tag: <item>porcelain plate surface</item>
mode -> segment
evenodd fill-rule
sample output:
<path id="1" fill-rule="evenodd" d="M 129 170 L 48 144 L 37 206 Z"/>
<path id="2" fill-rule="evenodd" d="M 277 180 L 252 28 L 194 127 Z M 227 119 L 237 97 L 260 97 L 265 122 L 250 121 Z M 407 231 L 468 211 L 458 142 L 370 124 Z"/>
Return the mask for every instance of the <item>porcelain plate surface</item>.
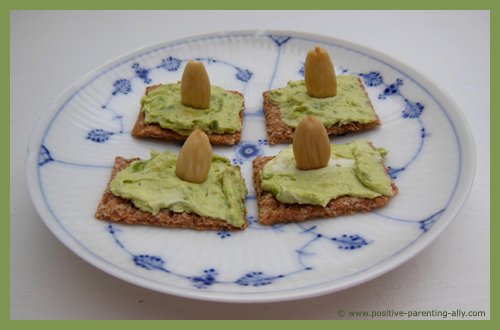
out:
<path id="1" fill-rule="evenodd" d="M 475 154 L 471 133 L 460 110 L 442 91 L 413 69 L 383 54 L 352 43 L 324 36 L 282 31 L 234 31 L 186 38 L 151 46 L 121 57 L 93 71 L 68 88 L 40 120 L 30 140 L 27 169 L 30 192 L 37 210 L 48 227 L 67 247 L 93 265 L 121 279 L 156 291 L 203 300 L 242 302 L 278 301 L 309 297 L 336 291 L 361 283 L 387 272 L 412 257 L 437 237 L 457 214 L 465 200 L 473 179 Z M 368 132 L 332 138 L 332 143 L 345 143 L 359 137 L 391 151 L 385 161 L 400 191 L 387 207 L 371 213 L 286 225 L 264 226 L 258 224 L 256 202 L 251 179 L 251 162 L 256 156 L 277 154 L 285 145 L 270 146 L 267 141 L 262 105 L 262 91 L 282 87 L 289 80 L 303 79 L 304 56 L 315 44 L 324 47 L 332 56 L 337 74 L 352 74 L 360 77 L 382 122 L 382 127 Z M 249 191 L 247 200 L 249 228 L 241 232 L 198 231 L 112 224 L 96 220 L 93 215 L 108 179 L 115 156 L 148 158 L 150 149 L 179 151 L 180 143 L 134 139 L 129 135 L 138 114 L 140 99 L 147 85 L 179 81 L 186 62 L 193 59 L 204 62 L 212 84 L 244 93 L 246 106 L 242 142 L 233 147 L 214 147 L 214 152 L 224 155 L 241 168 Z"/>

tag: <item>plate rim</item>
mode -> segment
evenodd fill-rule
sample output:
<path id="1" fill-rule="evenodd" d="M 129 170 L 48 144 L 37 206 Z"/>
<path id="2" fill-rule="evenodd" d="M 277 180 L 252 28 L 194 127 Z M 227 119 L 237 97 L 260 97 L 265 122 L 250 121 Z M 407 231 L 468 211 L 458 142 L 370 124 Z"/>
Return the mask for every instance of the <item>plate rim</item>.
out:
<path id="1" fill-rule="evenodd" d="M 249 29 L 247 30 L 228 30 L 180 37 L 150 44 L 120 55 L 91 70 L 68 85 L 40 116 L 29 138 L 26 161 L 26 175 L 30 197 L 40 217 L 52 233 L 68 248 L 77 255 L 100 270 L 129 283 L 155 291 L 198 300 L 240 303 L 255 303 L 284 301 L 310 298 L 346 289 L 374 279 L 396 268 L 427 248 L 459 214 L 467 199 L 473 185 L 476 165 L 476 146 L 470 126 L 460 108 L 451 97 L 430 79 L 408 65 L 380 51 L 349 41 L 321 34 L 288 30 L 271 30 Z M 341 280 L 340 284 L 319 284 L 305 289 L 301 288 L 278 291 L 247 293 L 196 291 L 163 285 L 159 288 L 154 282 L 130 273 L 114 264 L 95 257 L 93 253 L 69 235 L 64 227 L 54 218 L 45 202 L 42 194 L 38 169 L 38 158 L 41 141 L 50 127 L 52 120 L 77 91 L 83 88 L 94 79 L 136 56 L 143 55 L 182 42 L 195 42 L 202 39 L 235 36 L 259 37 L 268 35 L 300 37 L 304 39 L 340 45 L 365 56 L 369 54 L 398 72 L 410 78 L 440 105 L 451 124 L 457 139 L 459 152 L 461 156 L 456 186 L 447 204 L 447 209 L 431 231 L 419 237 L 398 251 L 399 256 L 390 255 L 382 261 L 362 271 L 360 275 L 350 275 L 350 281 Z M 460 128 L 460 135 L 455 131 Z"/>

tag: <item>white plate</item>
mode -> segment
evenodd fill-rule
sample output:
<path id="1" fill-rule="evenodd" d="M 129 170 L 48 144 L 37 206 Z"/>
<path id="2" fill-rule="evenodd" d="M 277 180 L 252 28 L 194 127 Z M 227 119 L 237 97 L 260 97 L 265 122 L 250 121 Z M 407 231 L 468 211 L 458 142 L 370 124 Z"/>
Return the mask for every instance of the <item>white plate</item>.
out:
<path id="1" fill-rule="evenodd" d="M 153 290 L 196 299 L 237 302 L 258 302 L 288 300 L 314 296 L 339 290 L 367 281 L 392 269 L 411 258 L 437 237 L 458 213 L 465 200 L 473 179 L 475 154 L 472 136 L 464 118 L 457 106 L 433 84 L 409 67 L 380 53 L 352 43 L 318 35 L 278 31 L 240 31 L 198 36 L 153 45 L 117 59 L 90 73 L 69 88 L 41 118 L 30 141 L 27 170 L 30 192 L 37 209 L 47 226 L 69 248 L 91 264 L 121 279 Z M 271 146 L 267 144 L 262 107 L 262 91 L 286 85 L 287 80 L 302 79 L 304 56 L 314 45 L 321 45 L 331 53 L 338 74 L 352 74 L 361 76 L 383 125 L 378 130 L 331 139 L 341 144 L 357 138 L 367 138 L 391 151 L 386 160 L 400 192 L 387 207 L 371 213 L 287 225 L 263 226 L 256 223 L 256 204 L 251 178 L 251 160 L 258 155 L 275 155 L 283 146 Z M 148 158 L 150 148 L 179 151 L 179 143 L 132 139 L 130 132 L 139 110 L 139 101 L 147 85 L 179 81 L 185 62 L 191 59 L 204 61 L 212 84 L 244 92 L 246 104 L 242 142 L 237 147 L 214 147 L 215 152 L 225 155 L 241 167 L 250 193 L 247 200 L 249 228 L 242 232 L 215 232 L 110 224 L 94 219 L 94 213 L 109 176 L 115 156 Z"/>

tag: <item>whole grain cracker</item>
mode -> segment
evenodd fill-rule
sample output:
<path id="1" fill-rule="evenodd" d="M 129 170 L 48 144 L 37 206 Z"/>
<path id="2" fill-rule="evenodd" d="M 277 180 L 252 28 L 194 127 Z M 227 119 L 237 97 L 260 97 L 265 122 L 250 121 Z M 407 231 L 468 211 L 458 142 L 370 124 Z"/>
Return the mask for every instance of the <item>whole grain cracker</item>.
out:
<path id="1" fill-rule="evenodd" d="M 131 133 L 133 137 L 146 138 L 150 138 L 180 141 L 185 141 L 188 136 L 180 134 L 170 129 L 163 128 L 158 124 L 153 123 L 149 124 L 145 124 L 145 114 L 141 108 L 135 124 Z M 216 145 L 233 145 L 238 143 L 241 139 L 241 134 L 242 130 L 232 134 L 219 134 L 207 133 L 210 143 Z M 145 95 L 162 85 L 154 85 L 146 87 Z M 243 116 L 244 105 L 239 113 L 240 121 L 243 124 Z M 243 94 L 237 91 L 227 91 L 239 95 L 243 97 Z"/>
<path id="2" fill-rule="evenodd" d="M 279 105 L 272 102 L 269 96 L 270 91 L 265 91 L 263 94 L 263 103 L 268 141 L 270 144 L 289 143 L 293 141 L 294 128 L 283 122 Z M 369 123 L 362 124 L 364 123 L 353 122 L 341 125 L 336 124 L 326 129 L 329 136 L 343 134 L 349 132 L 358 132 L 374 128 L 380 126 L 381 122 L 377 114 L 375 113 L 377 119 Z M 373 110 L 373 106 L 364 88 L 362 81 L 358 77 L 358 82 L 365 92 L 370 106 Z"/>
<path id="3" fill-rule="evenodd" d="M 297 204 L 289 204 L 278 201 L 271 192 L 265 191 L 261 188 L 261 182 L 260 173 L 267 162 L 275 157 L 256 157 L 253 161 L 253 182 L 257 197 L 258 215 L 258 222 L 265 225 L 272 225 L 276 223 L 281 223 L 302 222 L 306 220 L 317 218 L 326 218 L 362 212 L 368 212 L 374 209 L 387 205 L 390 200 L 399 190 L 393 182 L 392 187 L 394 195 L 392 197 L 384 196 L 380 196 L 372 199 L 344 196 L 332 200 L 324 207 L 320 205 Z"/>
<path id="4" fill-rule="evenodd" d="M 100 220 L 109 221 L 117 223 L 137 225 L 135 224 L 146 225 L 150 225 L 167 227 L 186 228 L 201 230 L 222 230 L 233 231 L 245 229 L 248 225 L 246 221 L 241 228 L 228 224 L 225 220 L 203 216 L 192 213 L 185 212 L 179 213 L 163 209 L 157 215 L 137 209 L 129 200 L 113 195 L 110 189 L 110 184 L 117 172 L 129 166 L 132 161 L 140 158 L 126 159 L 116 156 L 110 179 L 101 199 L 94 217 Z"/>

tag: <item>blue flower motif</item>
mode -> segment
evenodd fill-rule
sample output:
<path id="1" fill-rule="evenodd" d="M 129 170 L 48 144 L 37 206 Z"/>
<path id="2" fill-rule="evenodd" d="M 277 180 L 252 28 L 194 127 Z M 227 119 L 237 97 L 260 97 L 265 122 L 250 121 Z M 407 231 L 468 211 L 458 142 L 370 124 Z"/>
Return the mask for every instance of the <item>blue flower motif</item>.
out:
<path id="1" fill-rule="evenodd" d="M 420 225 L 420 229 L 425 233 L 432 227 L 437 220 L 436 218 L 429 218 L 421 221 L 419 221 Z"/>
<path id="2" fill-rule="evenodd" d="M 218 274 L 215 269 L 211 268 L 203 271 L 203 275 L 190 278 L 189 279 L 193 282 L 195 287 L 199 289 L 203 289 L 216 283 L 216 277 Z"/>
<path id="3" fill-rule="evenodd" d="M 269 35 L 270 38 L 280 47 L 291 39 L 291 36 L 277 36 Z"/>
<path id="4" fill-rule="evenodd" d="M 247 216 L 247 221 L 249 224 L 250 225 L 258 224 L 258 219 L 257 219 L 253 216 Z"/>
<path id="5" fill-rule="evenodd" d="M 383 83 L 383 79 L 380 73 L 375 71 L 371 71 L 371 72 L 365 74 L 360 72 L 359 77 L 360 75 L 363 79 L 365 84 L 368 86 L 372 87 L 377 86 Z"/>
<path id="6" fill-rule="evenodd" d="M 244 70 L 240 68 L 236 68 L 237 72 L 236 75 L 236 79 L 237 79 L 243 82 L 248 82 L 251 78 L 253 74 L 253 73 L 246 69 Z"/>
<path id="7" fill-rule="evenodd" d="M 260 151 L 260 150 L 257 146 L 248 144 L 247 145 L 243 145 L 239 150 L 239 152 L 241 156 L 246 158 L 250 158 L 257 155 Z"/>
<path id="8" fill-rule="evenodd" d="M 302 64 L 299 70 L 298 69 L 298 73 L 302 76 L 305 76 L 305 64 L 303 61 Z"/>
<path id="9" fill-rule="evenodd" d="M 427 135 L 426 130 L 423 126 L 421 129 L 421 138 L 425 138 Z"/>
<path id="10" fill-rule="evenodd" d="M 152 81 L 148 76 L 150 70 L 139 66 L 139 62 L 138 64 L 137 62 L 133 64 L 132 67 L 135 71 L 136 76 L 137 76 L 142 79 L 146 83 L 151 83 Z"/>
<path id="11" fill-rule="evenodd" d="M 409 101 L 410 100 L 405 99 L 405 107 L 403 111 L 402 112 L 402 117 L 405 118 L 419 118 L 422 113 L 424 109 L 424 105 L 418 102 L 414 103 Z"/>
<path id="12" fill-rule="evenodd" d="M 262 152 L 261 148 L 257 145 L 251 142 L 245 141 L 241 143 L 240 143 L 236 150 L 236 151 L 239 155 L 240 156 L 244 158 L 251 158 L 260 155 Z"/>
<path id="13" fill-rule="evenodd" d="M 379 99 L 386 99 L 387 96 L 396 95 L 394 94 L 400 94 L 399 87 L 403 85 L 403 80 L 401 79 L 397 79 L 395 83 L 389 85 L 384 89 L 383 93 L 378 96 Z"/>
<path id="14" fill-rule="evenodd" d="M 356 235 L 347 235 L 345 234 L 340 237 L 332 237 L 331 240 L 338 244 L 338 248 L 340 249 L 351 250 L 360 248 L 369 244 L 364 238 L 359 235 L 355 234 Z"/>
<path id="15" fill-rule="evenodd" d="M 445 210 L 446 209 L 443 209 L 435 213 L 429 217 L 423 220 L 419 221 L 420 225 L 420 229 L 425 233 L 436 223 L 440 216 Z"/>
<path id="16" fill-rule="evenodd" d="M 163 267 L 165 263 L 161 257 L 146 255 L 134 255 L 133 258 L 135 265 L 139 266 L 148 270 L 160 270 L 165 271 L 167 270 Z"/>
<path id="17" fill-rule="evenodd" d="M 158 68 L 162 67 L 168 71 L 172 72 L 178 70 L 182 61 L 180 59 L 170 56 L 162 60 L 162 64 L 159 65 Z"/>
<path id="18" fill-rule="evenodd" d="M 44 165 L 49 162 L 54 160 L 51 155 L 49 150 L 43 145 L 42 145 L 40 149 L 40 151 L 38 159 L 38 165 L 40 166 Z"/>
<path id="19" fill-rule="evenodd" d="M 285 276 L 283 275 L 271 276 L 259 271 L 260 272 L 250 272 L 246 274 L 242 277 L 235 281 L 235 283 L 236 283 L 243 286 L 262 286 L 271 284 L 273 281 L 279 278 L 283 278 Z"/>
<path id="20" fill-rule="evenodd" d="M 404 167 L 397 168 L 393 168 L 389 166 L 388 169 L 388 175 L 392 178 L 390 179 L 395 179 L 397 178 L 397 174 L 406 170 L 406 168 Z"/>
<path id="21" fill-rule="evenodd" d="M 266 144 L 263 140 L 257 143 L 246 141 L 242 141 L 236 146 L 235 151 L 235 156 L 232 160 L 234 165 L 240 165 L 244 162 L 262 154 L 263 152 L 261 146 Z"/>
<path id="22" fill-rule="evenodd" d="M 217 232 L 217 234 L 219 237 L 219 238 L 223 239 L 231 236 L 231 234 L 227 231 L 219 231 L 221 232 Z"/>
<path id="23" fill-rule="evenodd" d="M 94 141 L 92 142 L 102 143 L 108 140 L 115 133 L 107 131 L 106 131 L 102 129 L 92 129 L 87 135 L 86 139 L 89 140 Z"/>
<path id="24" fill-rule="evenodd" d="M 114 89 L 114 90 L 112 93 L 112 95 L 116 95 L 118 93 L 127 94 L 132 90 L 130 81 L 126 79 L 118 79 L 120 80 L 116 80 L 113 85 Z"/>
<path id="25" fill-rule="evenodd" d="M 112 224 L 108 224 L 107 228 L 109 233 L 113 235 L 115 234 L 115 230 Z"/>

